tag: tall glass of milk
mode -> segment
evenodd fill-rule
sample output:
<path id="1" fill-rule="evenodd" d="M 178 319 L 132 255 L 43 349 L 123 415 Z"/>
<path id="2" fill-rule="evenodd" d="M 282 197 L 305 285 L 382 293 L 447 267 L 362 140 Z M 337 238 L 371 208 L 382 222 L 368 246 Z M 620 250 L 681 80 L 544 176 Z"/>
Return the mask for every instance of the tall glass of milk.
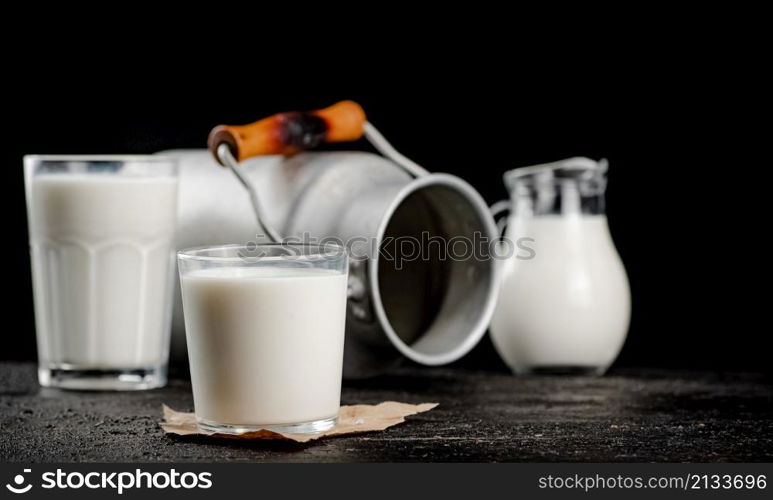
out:
<path id="1" fill-rule="evenodd" d="M 625 270 L 611 238 L 605 213 L 606 160 L 598 162 L 585 158 L 574 158 L 562 161 L 512 170 L 504 175 L 512 199 L 494 206 L 495 211 L 506 207 L 510 211 L 503 245 L 510 246 L 507 259 L 502 262 L 501 292 L 491 325 L 493 343 L 503 359 L 517 373 L 603 374 L 616 358 L 626 337 L 630 315 L 630 290 Z"/>
<path id="2" fill-rule="evenodd" d="M 347 291 L 347 255 L 343 247 L 280 243 L 260 246 L 234 245 L 186 250 L 177 253 L 196 419 L 202 428 L 220 433 L 237 434 L 263 429 L 292 433 L 313 433 L 326 431 L 336 425 L 339 409 L 342 373 Z"/>
<path id="3" fill-rule="evenodd" d="M 125 390 L 154 388 L 165 385 L 169 345 L 174 256 L 174 236 L 177 200 L 177 164 L 174 158 L 155 156 L 25 156 L 25 176 L 39 365 L 39 382 L 44 386 L 84 390 Z"/>

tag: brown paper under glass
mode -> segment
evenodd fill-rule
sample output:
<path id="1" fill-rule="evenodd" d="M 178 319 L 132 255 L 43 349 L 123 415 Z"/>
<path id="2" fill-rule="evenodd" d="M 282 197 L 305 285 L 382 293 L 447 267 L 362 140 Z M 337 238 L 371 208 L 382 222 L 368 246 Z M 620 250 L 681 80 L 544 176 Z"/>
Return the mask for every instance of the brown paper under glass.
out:
<path id="1" fill-rule="evenodd" d="M 222 434 L 201 429 L 196 422 L 195 414 L 176 411 L 163 404 L 163 413 L 164 419 L 160 424 L 165 433 L 187 436 L 195 435 L 237 439 L 284 439 L 300 442 L 306 442 L 324 437 L 346 435 L 383 430 L 406 421 L 404 417 L 428 411 L 436 407 L 439 403 L 424 403 L 415 405 L 390 401 L 374 405 L 357 405 L 341 406 L 336 426 L 329 430 L 318 434 L 295 434 L 283 433 L 267 430 L 262 430 L 236 435 Z"/>

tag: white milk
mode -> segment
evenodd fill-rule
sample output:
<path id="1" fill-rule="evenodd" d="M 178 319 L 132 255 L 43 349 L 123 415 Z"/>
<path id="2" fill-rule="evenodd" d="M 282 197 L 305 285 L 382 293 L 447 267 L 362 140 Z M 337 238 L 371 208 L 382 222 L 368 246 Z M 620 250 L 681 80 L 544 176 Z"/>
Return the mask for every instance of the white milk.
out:
<path id="1" fill-rule="evenodd" d="M 499 301 L 491 325 L 492 337 L 497 350 L 510 367 L 519 372 L 540 369 L 583 368 L 601 373 L 614 361 L 626 337 L 630 314 L 630 293 L 625 270 L 612 242 L 605 215 L 576 215 L 557 216 L 511 217 L 506 236 L 513 240 L 528 237 L 536 240 L 521 242 L 535 251 L 534 258 L 526 260 L 511 258 L 503 263 L 503 279 Z M 528 256 L 528 252 L 515 250 L 519 256 Z"/>
<path id="2" fill-rule="evenodd" d="M 344 337 L 347 280 L 345 274 L 321 269 L 255 268 L 238 267 L 195 270 L 181 276 L 181 286 L 196 417 L 209 423 L 238 425 L 261 425 L 311 422 L 337 416 L 339 410 Z"/>
<path id="3" fill-rule="evenodd" d="M 174 177 L 136 177 L 106 174 L 45 174 L 32 177 L 29 193 L 29 221 L 38 345 L 41 366 L 104 369 L 129 369 L 153 367 L 166 363 L 170 323 L 170 302 L 177 182 Z"/>

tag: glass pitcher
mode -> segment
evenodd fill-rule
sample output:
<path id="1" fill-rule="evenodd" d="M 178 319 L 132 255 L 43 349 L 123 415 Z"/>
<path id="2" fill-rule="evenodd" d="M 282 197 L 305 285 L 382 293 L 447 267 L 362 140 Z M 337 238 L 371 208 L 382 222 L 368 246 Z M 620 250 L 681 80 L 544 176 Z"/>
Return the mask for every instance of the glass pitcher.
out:
<path id="1" fill-rule="evenodd" d="M 607 160 L 597 162 L 586 158 L 573 158 L 553 163 L 515 169 L 504 173 L 504 181 L 510 193 L 510 200 L 497 203 L 492 208 L 495 217 L 510 210 L 502 245 L 510 246 L 509 257 L 503 261 L 501 292 L 491 325 L 493 343 L 501 356 L 514 372 L 520 374 L 603 374 L 616 358 L 626 337 L 630 318 L 630 290 L 625 270 L 611 238 L 605 213 L 604 200 Z"/>

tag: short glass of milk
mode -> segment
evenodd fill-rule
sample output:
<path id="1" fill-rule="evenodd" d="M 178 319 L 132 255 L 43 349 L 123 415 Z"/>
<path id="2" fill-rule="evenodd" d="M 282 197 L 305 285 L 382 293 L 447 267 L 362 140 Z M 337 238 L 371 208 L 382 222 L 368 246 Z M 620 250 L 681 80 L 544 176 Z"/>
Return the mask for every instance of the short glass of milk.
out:
<path id="1" fill-rule="evenodd" d="M 346 249 L 337 245 L 279 244 L 265 245 L 231 245 L 178 251 L 178 260 L 196 419 L 202 428 L 220 433 L 237 434 L 263 429 L 291 433 L 320 433 L 335 426 L 339 410 L 343 359 L 348 267 Z"/>
<path id="2" fill-rule="evenodd" d="M 169 346 L 174 266 L 174 240 L 178 184 L 176 159 L 160 156 L 31 156 L 25 156 L 25 177 L 39 365 L 39 380 L 42 386 L 84 390 L 125 390 L 148 389 L 165 385 Z"/>

